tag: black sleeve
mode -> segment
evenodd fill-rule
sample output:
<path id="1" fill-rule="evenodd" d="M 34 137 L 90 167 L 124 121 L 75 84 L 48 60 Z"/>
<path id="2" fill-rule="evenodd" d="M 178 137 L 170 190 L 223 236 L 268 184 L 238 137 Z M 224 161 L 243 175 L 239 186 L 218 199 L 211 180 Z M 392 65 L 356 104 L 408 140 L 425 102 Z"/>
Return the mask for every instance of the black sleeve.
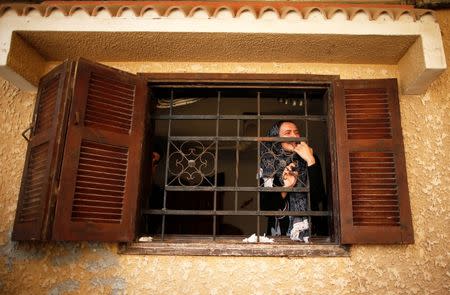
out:
<path id="1" fill-rule="evenodd" d="M 315 157 L 316 163 L 308 167 L 309 183 L 310 187 L 311 209 L 314 210 L 319 210 L 319 204 L 325 200 L 325 191 L 323 182 L 322 169 L 320 163 L 316 155 Z"/>
<path id="2" fill-rule="evenodd" d="M 281 193 L 279 192 L 261 192 L 260 195 L 261 200 L 260 205 L 260 209 L 264 211 L 273 211 L 282 210 L 285 206 L 285 202 L 283 198 L 281 197 Z M 276 177 L 274 180 L 274 187 L 281 186 L 282 186 L 280 182 Z M 261 178 L 261 185 L 263 180 Z"/>

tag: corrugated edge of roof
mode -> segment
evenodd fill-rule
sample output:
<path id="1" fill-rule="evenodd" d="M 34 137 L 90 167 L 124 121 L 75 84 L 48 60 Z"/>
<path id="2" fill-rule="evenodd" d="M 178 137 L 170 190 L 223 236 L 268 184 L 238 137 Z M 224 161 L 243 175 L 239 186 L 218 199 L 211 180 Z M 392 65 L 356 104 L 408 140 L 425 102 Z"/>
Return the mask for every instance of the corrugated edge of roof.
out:
<path id="1" fill-rule="evenodd" d="M 425 16 L 432 16 L 436 22 L 435 11 L 423 9 L 416 9 L 412 6 L 406 5 L 358 5 L 292 2 L 231 2 L 223 1 L 219 2 L 201 1 L 119 1 L 115 2 L 101 1 L 48 1 L 40 4 L 13 3 L 0 5 L 0 17 L 13 10 L 17 16 L 27 16 L 36 12 L 42 17 L 50 17 L 55 14 L 60 13 L 66 16 L 71 16 L 82 11 L 90 16 L 95 17 L 101 12 L 106 12 L 112 17 L 123 17 L 126 13 L 128 18 L 131 12 L 133 17 L 166 18 L 219 18 L 286 19 L 307 19 L 312 16 L 321 17 L 325 20 L 330 20 L 337 16 L 352 21 L 356 16 L 365 18 L 370 21 L 385 20 L 400 21 L 406 18 L 410 21 L 418 21 Z"/>

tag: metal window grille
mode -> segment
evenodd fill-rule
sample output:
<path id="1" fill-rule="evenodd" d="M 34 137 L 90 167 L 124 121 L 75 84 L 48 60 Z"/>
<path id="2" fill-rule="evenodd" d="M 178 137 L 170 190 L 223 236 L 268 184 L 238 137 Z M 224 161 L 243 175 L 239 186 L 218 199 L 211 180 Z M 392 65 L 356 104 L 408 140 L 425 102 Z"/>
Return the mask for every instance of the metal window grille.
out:
<path id="1" fill-rule="evenodd" d="M 295 101 L 283 97 L 283 93 L 293 90 L 278 89 L 280 96 L 277 102 L 295 105 L 303 105 L 302 111 L 297 114 L 266 114 L 261 111 L 261 105 L 265 102 L 261 95 L 266 90 L 257 88 L 251 89 L 255 96 L 256 110 L 255 114 L 225 114 L 221 113 L 222 88 L 207 89 L 215 93 L 215 97 L 204 98 L 216 102 L 215 114 L 195 114 L 196 103 L 199 99 L 192 97 L 187 97 L 182 101 L 176 98 L 175 94 L 179 89 L 172 86 L 166 86 L 166 92 L 170 97 L 163 98 L 153 97 L 159 99 L 161 104 L 168 109 L 168 113 L 153 115 L 152 119 L 167 122 L 167 128 L 165 152 L 164 184 L 162 208 L 155 208 L 143 210 L 144 215 L 161 216 L 161 227 L 158 235 L 165 240 L 167 219 L 171 216 L 205 216 L 212 217 L 212 227 L 210 237 L 213 241 L 218 237 L 217 230 L 217 219 L 223 216 L 249 216 L 256 217 L 256 233 L 259 237 L 265 232 L 265 228 L 261 228 L 261 216 L 307 216 L 311 225 L 311 216 L 331 216 L 331 211 L 312 210 L 308 175 L 306 183 L 300 187 L 289 188 L 277 187 L 265 187 L 261 181 L 260 168 L 262 148 L 268 150 L 264 152 L 271 153 L 274 159 L 279 156 L 268 149 L 263 143 L 276 142 L 293 142 L 308 141 L 309 124 L 313 121 L 327 122 L 327 114 L 308 114 L 308 89 L 300 88 L 294 90 L 298 97 Z M 307 211 L 261 211 L 261 192 L 307 192 Z M 208 192 L 212 195 L 213 203 L 211 209 L 172 209 L 167 207 L 168 194 L 173 192 Z M 240 151 L 239 146 L 243 143 L 253 143 L 256 147 L 256 161 L 254 185 L 246 186 L 239 185 L 240 163 Z M 304 125 L 304 134 L 300 137 L 274 137 L 260 136 L 268 130 L 262 130 L 261 124 L 262 120 L 285 121 L 301 121 Z M 225 143 L 229 146 L 234 146 L 235 151 L 234 176 L 234 185 L 219 185 L 218 164 L 219 143 Z M 203 120 L 209 123 L 214 122 L 215 134 L 195 136 L 179 136 L 173 134 L 174 122 L 178 120 L 182 120 L 187 122 L 191 120 Z M 239 192 L 252 192 L 256 194 L 256 208 L 252 210 L 241 210 L 238 205 L 238 196 Z M 234 193 L 234 210 L 227 210 L 218 208 L 218 195 L 221 191 Z M 257 136 L 244 136 L 240 134 L 242 122 L 250 120 L 256 122 Z M 219 128 L 225 122 L 235 121 L 236 134 L 231 136 L 220 135 Z M 192 114 L 178 114 L 174 112 L 178 105 L 184 105 L 192 108 Z M 318 91 L 326 92 L 326 87 Z"/>

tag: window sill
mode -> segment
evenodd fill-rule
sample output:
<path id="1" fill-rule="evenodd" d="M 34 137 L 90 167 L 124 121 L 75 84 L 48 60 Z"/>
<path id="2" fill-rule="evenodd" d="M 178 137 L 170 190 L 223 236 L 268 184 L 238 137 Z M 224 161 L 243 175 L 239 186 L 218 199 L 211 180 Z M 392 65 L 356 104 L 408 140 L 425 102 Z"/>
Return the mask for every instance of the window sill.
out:
<path id="1" fill-rule="evenodd" d="M 124 243 L 119 246 L 119 254 L 140 255 L 159 255 L 182 256 L 223 256 L 256 257 L 346 257 L 350 256 L 349 247 L 335 244 L 326 244 L 314 242 L 307 244 L 288 241 L 283 241 L 272 243 L 244 243 L 237 240 L 218 240 L 214 241 L 202 240 L 192 241 L 177 239 L 171 240 L 147 242 L 142 242 Z"/>

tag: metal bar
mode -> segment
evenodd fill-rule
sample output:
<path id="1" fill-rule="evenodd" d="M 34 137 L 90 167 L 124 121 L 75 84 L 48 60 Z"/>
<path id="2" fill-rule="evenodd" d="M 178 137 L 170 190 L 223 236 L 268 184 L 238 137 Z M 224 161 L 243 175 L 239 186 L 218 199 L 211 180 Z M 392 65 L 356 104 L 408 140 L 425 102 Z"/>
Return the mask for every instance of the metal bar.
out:
<path id="1" fill-rule="evenodd" d="M 303 115 L 159 115 L 152 118 L 158 120 L 166 120 L 170 119 L 177 120 L 217 120 L 215 119 L 224 120 L 235 120 L 239 119 L 244 120 L 258 119 L 271 120 L 293 120 L 304 119 L 314 121 L 326 121 L 326 116 L 322 115 L 307 115 L 309 116 Z"/>
<path id="2" fill-rule="evenodd" d="M 246 192 L 307 192 L 310 190 L 307 188 L 294 188 L 296 187 L 291 188 L 277 187 L 245 187 L 223 186 L 218 187 L 210 186 L 165 186 L 165 191 L 218 191 L 223 192 L 232 191 L 230 192 L 236 191 L 241 192 L 239 191 Z"/>
<path id="3" fill-rule="evenodd" d="M 296 142 L 307 141 L 307 137 L 249 137 L 229 136 L 225 136 L 221 137 L 217 136 L 172 136 L 170 141 L 217 141 L 215 140 L 224 141 L 245 141 L 268 142 L 287 142 L 285 141 Z"/>
<path id="4" fill-rule="evenodd" d="M 261 135 L 260 131 L 260 114 L 260 93 L 258 90 L 257 95 L 257 112 L 258 116 L 257 125 L 257 135 L 259 136 Z M 256 186 L 260 187 L 259 186 L 259 182 L 260 164 L 260 145 L 258 142 L 257 147 L 257 167 L 256 182 Z M 258 213 L 257 220 L 257 240 L 259 243 L 260 231 L 260 216 Z M 257 212 L 260 212 L 260 193 L 258 190 L 257 197 Z"/>
<path id="5" fill-rule="evenodd" d="M 162 215 L 160 214 L 169 215 L 198 215 L 215 216 L 213 215 L 222 216 L 331 216 L 331 212 L 327 211 L 261 211 L 247 210 L 243 211 L 225 210 L 216 211 L 212 210 L 163 210 L 151 209 L 143 210 L 143 214 L 154 215 Z"/>
<path id="6" fill-rule="evenodd" d="M 236 155 L 235 174 L 235 188 L 239 187 L 238 186 L 239 167 L 239 145 L 239 141 L 236 141 Z M 235 201 L 234 203 L 235 211 L 237 211 L 238 201 L 238 191 L 235 191 Z M 237 133 L 236 131 L 238 138 L 240 135 L 240 121 L 238 118 L 237 123 Z"/>
<path id="7" fill-rule="evenodd" d="M 167 186 L 169 167 L 170 142 L 171 132 L 171 121 L 170 116 L 172 116 L 173 112 L 173 104 L 174 92 L 172 88 L 171 92 L 171 96 L 169 113 L 168 128 L 168 134 L 167 138 L 168 138 L 166 151 L 165 174 L 165 185 Z M 166 215 L 162 215 L 161 235 L 161 239 L 164 240 L 165 227 Z M 167 197 L 167 190 L 164 190 L 163 205 L 163 209 L 166 209 Z"/>
<path id="8" fill-rule="evenodd" d="M 308 111 L 307 96 L 305 91 L 303 97 L 305 109 L 305 115 L 308 115 Z M 307 120 L 305 120 L 305 137 L 308 138 L 309 136 L 309 125 Z M 307 209 L 310 210 L 311 208 L 311 203 L 309 190 L 308 189 L 307 198 Z M 307 172 L 307 186 L 309 189 L 309 178 L 308 169 Z"/>
<path id="9" fill-rule="evenodd" d="M 310 185 L 308 169 L 306 170 L 307 180 L 307 186 L 308 190 L 307 195 L 307 210 L 310 211 L 311 209 L 311 202 L 310 189 Z M 308 116 L 308 107 L 306 91 L 303 92 L 303 97 L 305 109 L 305 116 Z M 309 138 L 309 122 L 308 120 L 304 120 L 305 124 L 305 134 L 306 138 Z M 308 223 L 310 226 L 311 229 L 311 217 L 310 215 L 306 218 L 308 218 Z"/>
<path id="10" fill-rule="evenodd" d="M 214 173 L 215 177 L 214 182 L 214 186 L 217 187 L 217 179 L 218 159 L 218 140 L 216 140 L 215 143 L 215 154 Z M 217 96 L 217 109 L 216 130 L 216 137 L 220 138 L 219 137 L 219 118 L 218 120 L 220 113 L 220 103 L 221 93 L 222 92 L 218 91 Z M 214 213 L 213 220 L 213 240 L 215 240 L 216 236 L 216 226 L 217 218 L 215 214 Z M 215 190 L 214 193 L 214 203 L 213 207 L 215 213 L 216 212 L 217 206 L 217 190 Z"/>
<path id="11" fill-rule="evenodd" d="M 320 89 L 326 89 L 330 86 L 301 86 L 273 84 L 274 85 L 267 84 L 263 85 L 261 84 L 255 85 L 250 83 L 246 84 L 242 83 L 233 83 L 232 85 L 228 85 L 220 83 L 212 84 L 214 83 L 202 84 L 191 84 L 196 82 L 194 81 L 190 82 L 189 81 L 185 81 L 175 84 L 165 84 L 161 83 L 155 84 L 150 84 L 152 88 L 183 88 L 181 89 L 190 88 L 217 88 L 238 89 L 242 88 L 267 89 L 315 89 L 313 90 Z M 297 85 L 299 82 L 296 82 Z"/>

